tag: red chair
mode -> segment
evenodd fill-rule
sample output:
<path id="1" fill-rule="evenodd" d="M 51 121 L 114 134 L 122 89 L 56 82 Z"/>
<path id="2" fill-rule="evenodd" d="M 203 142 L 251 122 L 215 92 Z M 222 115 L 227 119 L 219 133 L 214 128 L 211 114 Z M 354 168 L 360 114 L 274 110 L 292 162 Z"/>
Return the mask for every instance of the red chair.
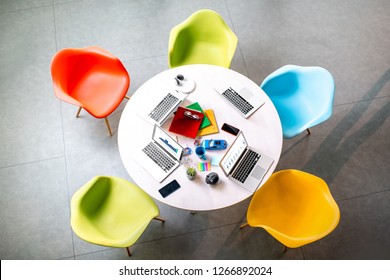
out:
<path id="1" fill-rule="evenodd" d="M 107 118 L 119 105 L 124 97 L 129 98 L 126 94 L 130 84 L 130 78 L 125 68 L 119 59 L 103 49 L 96 47 L 89 47 L 77 49 L 63 49 L 56 53 L 51 62 L 51 72 L 53 81 L 55 96 L 61 100 L 79 107 L 76 117 L 78 117 L 82 108 L 97 118 L 104 118 L 111 137 L 112 135 L 111 129 Z"/>

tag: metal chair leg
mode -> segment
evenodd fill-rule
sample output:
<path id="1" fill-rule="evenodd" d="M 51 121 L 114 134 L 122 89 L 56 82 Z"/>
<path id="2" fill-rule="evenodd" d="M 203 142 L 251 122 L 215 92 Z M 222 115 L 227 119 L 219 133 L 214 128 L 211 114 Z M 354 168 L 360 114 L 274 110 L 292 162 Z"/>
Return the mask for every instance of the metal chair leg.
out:
<path id="1" fill-rule="evenodd" d="M 106 116 L 105 121 L 107 126 L 110 136 L 112 136 L 112 133 L 110 125 Z"/>
<path id="2" fill-rule="evenodd" d="M 78 118 L 80 113 L 82 109 L 82 107 L 79 107 L 78 112 L 77 110 L 76 118 Z"/>
<path id="3" fill-rule="evenodd" d="M 130 248 L 128 247 L 126 247 L 126 250 L 129 257 L 133 256 L 132 255 L 130 251 Z"/>
<path id="4" fill-rule="evenodd" d="M 152 218 L 159 221 L 161 221 L 163 224 L 165 221 L 165 219 L 159 216 Z"/>
<path id="5" fill-rule="evenodd" d="M 247 222 L 243 224 L 240 226 L 240 230 L 241 229 L 249 225 Z"/>

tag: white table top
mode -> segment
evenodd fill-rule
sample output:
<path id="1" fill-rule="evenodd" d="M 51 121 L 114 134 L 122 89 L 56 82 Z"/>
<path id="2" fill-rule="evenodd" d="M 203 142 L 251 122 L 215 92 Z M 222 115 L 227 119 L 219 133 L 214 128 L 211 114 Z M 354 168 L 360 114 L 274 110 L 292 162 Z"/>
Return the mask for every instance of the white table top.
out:
<path id="1" fill-rule="evenodd" d="M 211 65 L 188 65 L 167 70 L 151 78 L 136 91 L 128 102 L 121 116 L 118 132 L 118 142 L 120 154 L 125 167 L 133 181 L 155 199 L 174 207 L 194 211 L 201 211 L 218 209 L 230 206 L 240 202 L 253 194 L 232 181 L 225 176 L 220 167 L 212 166 L 211 171 L 202 172 L 198 171 L 195 180 L 191 181 L 186 176 L 185 168 L 182 164 L 160 184 L 142 168 L 131 156 L 135 147 L 141 143 L 145 146 L 152 140 L 153 125 L 145 121 L 136 113 L 138 108 L 153 100 L 153 94 L 162 90 L 167 93 L 167 88 L 175 90 L 174 78 L 178 73 L 195 81 L 196 88 L 180 106 L 186 106 L 198 101 L 203 110 L 213 109 L 219 129 L 219 133 L 200 137 L 200 140 L 211 139 L 225 139 L 229 147 L 236 137 L 221 130 L 222 125 L 226 122 L 240 129 L 243 133 L 248 142 L 250 147 L 271 157 L 275 161 L 266 174 L 260 185 L 264 183 L 273 172 L 279 160 L 283 142 L 281 123 L 277 112 L 271 101 L 261 88 L 248 78 L 233 70 Z M 217 81 L 227 83 L 232 80 L 238 80 L 254 93 L 262 95 L 266 103 L 252 115 L 247 120 L 216 92 L 211 85 Z M 188 146 L 194 151 L 194 139 L 184 137 L 168 132 L 173 117 L 169 117 L 162 127 L 174 138 L 178 137 L 179 143 L 184 147 Z M 178 180 L 181 188 L 165 198 L 157 191 L 174 179 Z M 205 183 L 205 177 L 210 172 L 216 172 L 219 176 L 219 182 L 215 185 L 209 185 Z M 207 151 L 208 160 L 213 156 L 222 157 L 225 151 Z M 200 161 L 193 152 L 190 161 L 195 165 Z"/>

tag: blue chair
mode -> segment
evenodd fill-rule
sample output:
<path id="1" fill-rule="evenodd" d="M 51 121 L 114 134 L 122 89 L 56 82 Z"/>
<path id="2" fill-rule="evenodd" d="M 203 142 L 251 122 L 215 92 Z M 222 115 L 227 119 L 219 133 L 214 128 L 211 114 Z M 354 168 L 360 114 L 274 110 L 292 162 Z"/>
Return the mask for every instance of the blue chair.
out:
<path id="1" fill-rule="evenodd" d="M 269 96 L 277 110 L 281 121 L 283 133 L 283 137 L 288 139 L 296 136 L 306 129 L 310 135 L 310 128 L 328 119 L 332 114 L 332 108 L 334 96 L 334 80 L 332 76 L 326 69 L 319 67 L 306 67 L 291 65 L 286 65 L 277 70 L 264 79 L 260 87 Z"/>

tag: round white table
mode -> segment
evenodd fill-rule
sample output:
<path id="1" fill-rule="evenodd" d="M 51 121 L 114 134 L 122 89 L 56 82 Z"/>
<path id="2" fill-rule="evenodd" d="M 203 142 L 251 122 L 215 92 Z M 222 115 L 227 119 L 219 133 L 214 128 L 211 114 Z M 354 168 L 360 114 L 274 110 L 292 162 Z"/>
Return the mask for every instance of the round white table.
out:
<path id="1" fill-rule="evenodd" d="M 261 182 L 260 187 L 274 171 L 280 157 L 283 142 L 281 123 L 277 112 L 271 101 L 258 85 L 246 77 L 232 70 L 212 65 L 188 65 L 167 70 L 153 77 L 143 84 L 133 95 L 124 109 L 120 120 L 118 132 L 118 142 L 120 154 L 124 165 L 133 181 L 153 198 L 171 206 L 192 211 L 202 211 L 218 209 L 233 205 L 244 200 L 253 194 L 227 178 L 219 166 L 212 166 L 210 171 L 198 172 L 194 181 L 189 180 L 186 175 L 186 169 L 183 164 L 179 167 L 163 181 L 159 183 L 132 158 L 133 150 L 141 144 L 145 146 L 152 140 L 153 125 L 143 120 L 137 113 L 137 109 L 154 99 L 154 94 L 162 90 L 170 89 L 175 90 L 175 82 L 174 77 L 181 74 L 195 82 L 195 89 L 180 106 L 187 106 L 195 102 L 199 103 L 203 110 L 212 108 L 219 129 L 219 133 L 200 137 L 201 141 L 207 139 L 225 139 L 229 145 L 234 142 L 235 137 L 220 129 L 225 122 L 241 129 L 250 147 L 271 157 L 274 161 L 272 165 Z M 216 80 L 224 82 L 227 86 L 230 80 L 238 80 L 254 93 L 262 95 L 266 103 L 247 119 L 246 119 L 215 91 L 212 85 Z M 200 161 L 194 153 L 195 148 L 193 139 L 170 133 L 168 130 L 173 118 L 173 115 L 161 126 L 184 147 L 190 147 L 193 151 L 192 155 L 183 159 L 194 166 Z M 157 191 L 175 178 L 182 187 L 165 198 Z M 219 176 L 219 182 L 215 185 L 209 185 L 205 183 L 205 177 L 210 172 L 216 172 Z M 205 152 L 208 159 L 222 157 L 226 151 L 209 151 Z"/>

